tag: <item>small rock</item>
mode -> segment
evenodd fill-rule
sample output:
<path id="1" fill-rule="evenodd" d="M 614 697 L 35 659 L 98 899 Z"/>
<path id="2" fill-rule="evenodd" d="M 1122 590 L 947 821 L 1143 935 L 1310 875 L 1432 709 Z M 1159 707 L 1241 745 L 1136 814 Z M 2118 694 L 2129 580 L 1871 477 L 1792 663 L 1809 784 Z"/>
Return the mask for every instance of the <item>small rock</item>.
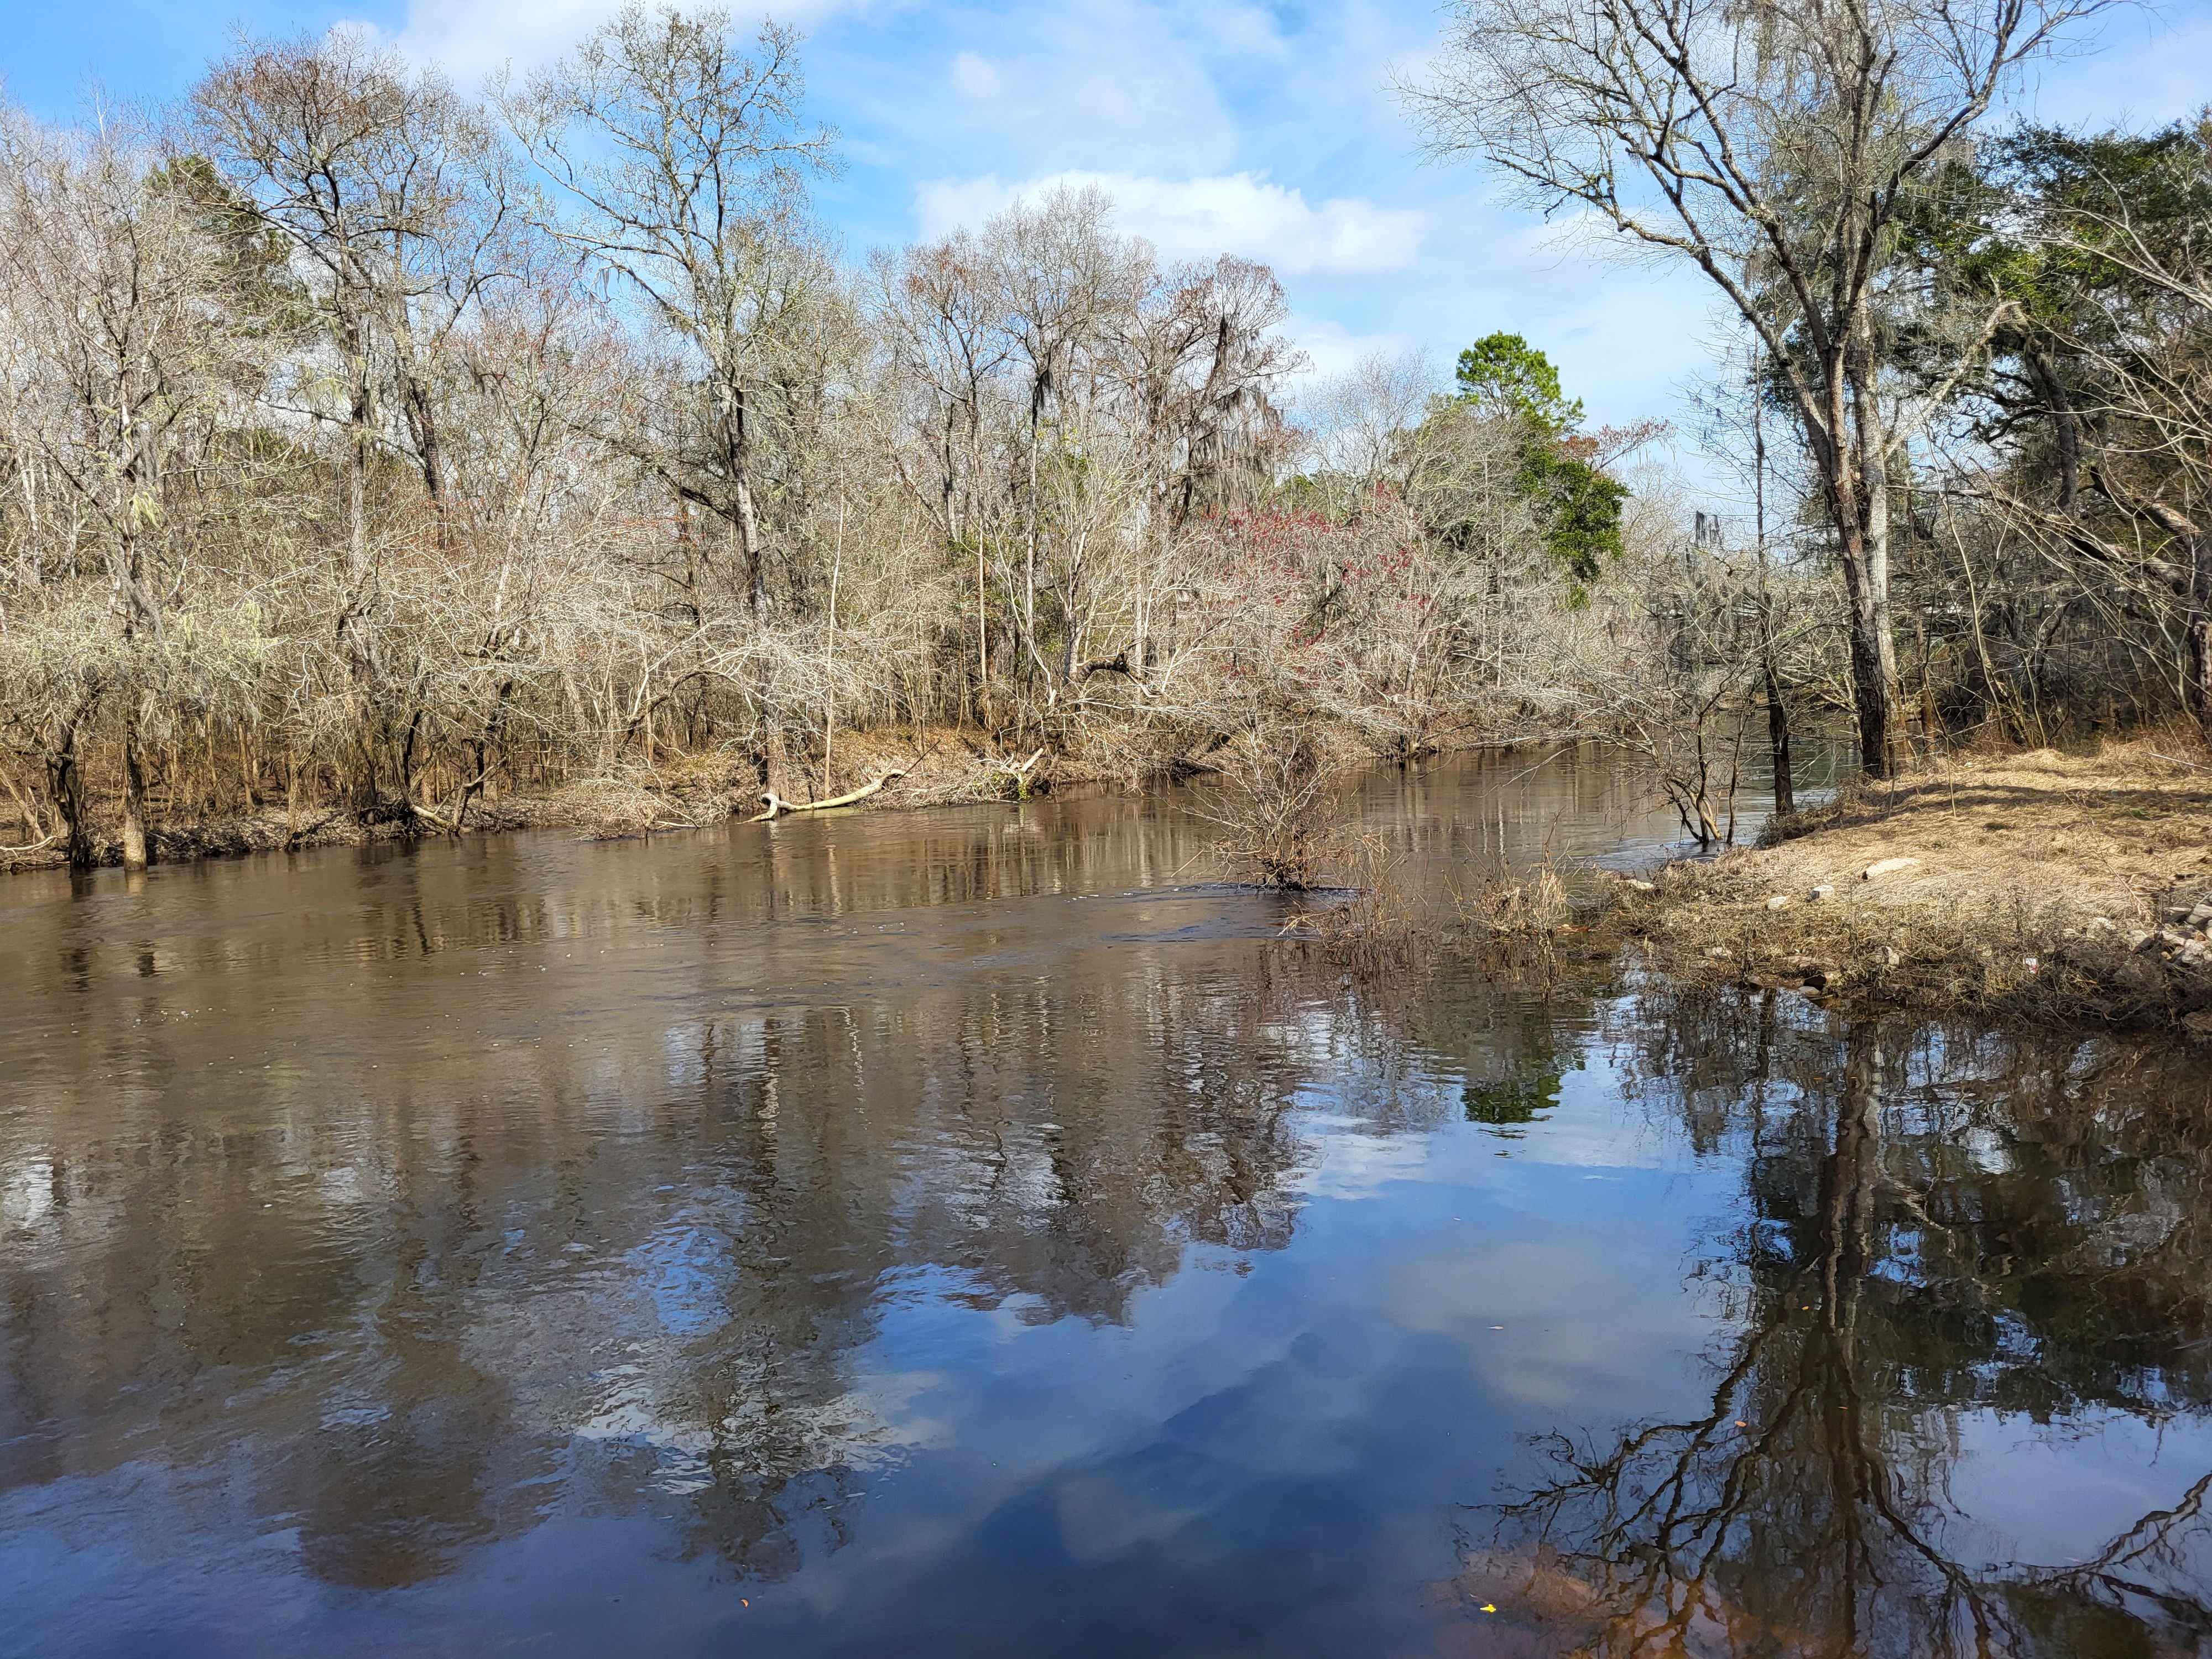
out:
<path id="1" fill-rule="evenodd" d="M 1883 966 L 1893 968 L 1900 964 L 1902 958 L 1901 953 L 1893 946 L 1885 945 L 1878 953 L 1878 959 Z"/>
<path id="2" fill-rule="evenodd" d="M 2127 948 L 2132 952 L 2140 953 L 2155 945 L 2158 942 L 2156 935 L 2142 929 L 2132 929 L 2126 933 L 2124 942 Z"/>
<path id="3" fill-rule="evenodd" d="M 2212 899 L 2197 903 L 2191 911 L 2186 919 L 2188 926 L 2202 929 L 2212 925 Z"/>
<path id="4" fill-rule="evenodd" d="M 1825 884 L 1813 887 L 1807 896 L 1809 902 L 1821 902 L 1832 900 L 1834 896 L 1837 889 L 1832 884 Z"/>
<path id="5" fill-rule="evenodd" d="M 2116 982 L 2123 989 L 2139 995 L 2156 994 L 2162 989 L 2163 979 L 2160 969 L 2155 963 L 2141 955 L 2132 955 L 2118 964 L 2112 975 Z"/>
<path id="6" fill-rule="evenodd" d="M 1872 880 L 1883 876 L 1918 866 L 1921 862 L 1920 859 L 1910 857 L 1897 857 L 1879 860 L 1866 868 L 1862 873 L 1861 880 Z"/>
<path id="7" fill-rule="evenodd" d="M 1778 911 L 1789 907 L 1794 901 L 1787 895 L 1777 895 L 1765 901 L 1765 908 L 1771 911 Z"/>
<path id="8" fill-rule="evenodd" d="M 1622 884 L 1630 890 L 1640 893 L 1650 893 L 1656 890 L 1656 884 L 1647 880 L 1633 878 L 1625 879 Z"/>

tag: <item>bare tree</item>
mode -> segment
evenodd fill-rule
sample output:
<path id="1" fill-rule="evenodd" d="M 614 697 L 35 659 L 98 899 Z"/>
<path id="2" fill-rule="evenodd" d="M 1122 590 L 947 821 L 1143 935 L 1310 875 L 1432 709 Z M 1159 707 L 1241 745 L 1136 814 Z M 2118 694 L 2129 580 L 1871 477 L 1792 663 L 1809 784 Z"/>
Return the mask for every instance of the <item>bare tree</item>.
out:
<path id="1" fill-rule="evenodd" d="M 167 656 L 161 598 L 170 579 L 162 554 L 173 530 L 172 470 L 191 431 L 222 391 L 224 316 L 216 302 L 215 258 L 189 204 L 156 168 L 154 150 L 127 123 L 104 111 L 99 124 L 81 134 L 58 134 L 14 123 L 0 132 L 7 185 L 0 204 L 0 255 L 35 405 L 18 408 L 13 427 L 80 509 L 107 562 L 115 648 L 84 651 L 87 672 L 56 676 L 40 746 L 75 866 L 92 861 L 77 752 L 84 722 L 103 696 L 118 705 L 121 737 L 123 862 L 142 869 L 149 859 L 144 726 L 161 700 Z"/>
<path id="2" fill-rule="evenodd" d="M 404 663 L 379 663 L 380 641 L 395 637 L 380 619 L 379 554 L 390 538 L 372 519 L 382 459 L 403 457 L 419 477 L 441 537 L 452 533 L 448 447 L 441 408 L 456 334 L 509 263 L 519 221 L 505 154 L 481 111 L 434 72 L 410 72 L 394 49 L 378 49 L 363 33 L 340 29 L 314 40 L 247 46 L 210 70 L 191 94 L 192 131 L 228 189 L 225 204 L 277 239 L 291 283 L 262 322 L 277 345 L 291 308 L 307 324 L 305 349 L 287 354 L 274 395 L 278 419 L 334 426 L 343 434 L 346 575 L 325 594 L 346 681 L 343 720 L 354 734 L 353 793 L 360 809 L 380 811 L 380 748 L 406 774 L 420 720 L 405 690 L 421 678 Z M 384 707 L 380 693 L 398 687 L 398 707 Z M 396 811 L 410 811 L 404 775 Z"/>
<path id="3" fill-rule="evenodd" d="M 949 554 L 974 565 L 975 695 L 979 707 L 988 696 L 991 663 L 988 610 L 988 556 L 983 501 L 987 410 L 1012 349 L 995 307 L 994 286 L 985 276 L 986 255 L 971 234 L 962 231 L 939 242 L 875 258 L 876 314 L 893 384 L 894 422 L 908 424 L 921 438 L 913 467 L 894 438 L 893 459 L 902 483 L 929 514 Z"/>
<path id="4" fill-rule="evenodd" d="M 830 167 L 832 134 L 801 122 L 802 84 L 792 30 L 766 25 L 751 54 L 738 48 L 726 12 L 649 13 L 632 4 L 556 68 L 502 100 L 517 137 L 572 211 L 553 222 L 554 234 L 621 278 L 658 327 L 678 342 L 707 406 L 684 442 L 630 446 L 679 498 L 717 516 L 736 538 L 754 628 L 766 633 L 772 602 L 757 483 L 764 442 L 772 441 L 776 361 L 803 326 L 804 313 L 834 276 L 806 219 L 805 180 Z M 765 726 L 752 747 L 760 781 L 769 783 L 770 747 Z"/>
<path id="5" fill-rule="evenodd" d="M 1886 408 L 1881 313 L 1900 270 L 1897 234 L 1904 217 L 1991 106 L 2013 70 L 2107 0 L 1463 0 L 1433 79 L 1407 90 L 1437 154 L 1477 153 L 1515 184 L 1522 198 L 1549 213 L 1571 202 L 1643 249 L 1687 259 L 1721 289 L 1784 379 L 1819 481 L 1849 594 L 1853 689 L 1863 764 L 1877 776 L 1893 770 L 1895 668 L 1889 611 L 1890 475 L 1904 449 L 1985 344 L 1997 317 L 1962 331 L 1952 374 L 1906 409 Z"/>
<path id="6" fill-rule="evenodd" d="M 447 483 L 436 406 L 440 361 L 454 331 L 502 270 L 517 215 L 504 155 L 482 114 L 434 72 L 410 73 L 394 49 L 378 50 L 360 33 L 339 29 L 316 40 L 251 46 L 211 70 L 192 93 L 198 136 L 246 207 L 283 239 L 338 370 L 346 448 L 349 553 L 357 572 L 368 565 L 370 475 L 377 453 L 394 439 L 385 416 L 389 389 L 429 501 L 444 509 Z M 303 407 L 322 416 L 313 364 L 302 364 Z"/>

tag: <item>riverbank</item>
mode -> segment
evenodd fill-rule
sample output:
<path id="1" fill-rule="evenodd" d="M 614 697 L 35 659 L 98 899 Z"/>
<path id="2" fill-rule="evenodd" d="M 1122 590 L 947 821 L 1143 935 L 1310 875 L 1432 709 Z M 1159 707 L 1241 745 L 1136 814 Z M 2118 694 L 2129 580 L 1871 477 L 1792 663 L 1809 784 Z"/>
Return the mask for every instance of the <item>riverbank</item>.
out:
<path id="1" fill-rule="evenodd" d="M 1757 847 L 1659 870 L 1650 881 L 1621 883 L 1616 919 L 1656 969 L 1688 979 L 1790 989 L 1856 1008 L 1965 1013 L 2010 1021 L 2177 1030 L 2212 1041 L 2212 761 L 2171 739 L 2144 738 L 2076 756 L 2051 750 L 1945 758 L 1888 784 L 1857 780 L 1826 806 L 1776 821 Z"/>
<path id="2" fill-rule="evenodd" d="M 742 757 L 718 754 L 666 756 L 653 768 L 638 764 L 573 780 L 549 791 L 477 794 L 459 811 L 451 799 L 386 800 L 364 811 L 332 805 L 270 805 L 250 813 L 169 823 L 157 815 L 150 837 L 155 863 L 178 863 L 272 851 L 529 830 L 567 830 L 599 839 L 628 838 L 750 817 L 763 810 L 758 784 Z M 1139 781 L 1127 756 L 1101 745 L 1051 753 L 1003 755 L 981 732 L 927 727 L 841 736 L 826 779 L 817 763 L 782 772 L 777 787 L 786 807 L 807 811 L 807 804 L 881 783 L 866 799 L 869 807 L 917 807 L 979 801 L 1120 780 Z M 44 845 L 0 849 L 0 871 L 59 867 L 66 860 L 58 837 Z M 110 801 L 95 817 L 95 862 L 109 866 L 121 862 L 119 802 Z"/>
<path id="3" fill-rule="evenodd" d="M 389 797 L 364 811 L 331 803 L 261 803 L 254 812 L 185 819 L 157 809 L 149 836 L 155 862 L 173 864 L 266 852 L 526 830 L 569 830 L 596 839 L 627 839 L 757 817 L 765 799 L 746 757 L 722 750 L 702 754 L 664 753 L 651 766 L 635 761 L 539 790 L 507 788 L 473 795 L 465 807 L 433 790 L 405 802 Z M 1189 735 L 1166 744 L 1114 726 L 1079 730 L 1060 747 L 1008 748 L 980 729 L 922 726 L 839 733 L 827 771 L 818 757 L 796 757 L 774 771 L 780 813 L 807 814 L 817 802 L 872 810 L 911 809 L 1016 799 L 1089 787 L 1136 791 L 1234 769 L 1254 752 L 1248 738 Z M 1342 779 L 1366 765 L 1386 764 L 1349 729 L 1283 727 L 1308 744 L 1328 774 Z M 1472 735 L 1425 746 L 1424 757 L 1577 742 L 1584 733 L 1532 728 Z M 91 820 L 96 866 L 120 864 L 120 795 L 112 786 L 95 793 Z M 0 846 L 0 872 L 61 867 L 66 858 L 58 831 L 33 846 Z M 15 835 L 37 835 L 52 817 L 50 808 L 31 815 L 18 792 Z"/>

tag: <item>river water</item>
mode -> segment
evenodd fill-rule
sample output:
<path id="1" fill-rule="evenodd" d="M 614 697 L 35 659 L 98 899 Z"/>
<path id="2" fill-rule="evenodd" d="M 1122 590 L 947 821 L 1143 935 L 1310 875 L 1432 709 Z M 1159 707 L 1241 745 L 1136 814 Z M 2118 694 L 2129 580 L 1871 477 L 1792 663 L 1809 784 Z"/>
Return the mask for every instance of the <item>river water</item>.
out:
<path id="1" fill-rule="evenodd" d="M 2198 1050 L 1838 1019 L 1790 995 L 1692 998 L 1604 966 L 1574 967 L 1548 994 L 1468 970 L 1373 982 L 1281 933 L 1286 902 L 1219 884 L 1204 825 L 1173 799 L 1094 799 L 731 827 L 629 844 L 534 836 L 0 884 L 0 1651 L 10 1655 L 1830 1655 L 2212 1653 L 2212 1074 Z M 1360 810 L 1431 884 L 1467 881 L 1505 854 L 1634 860 L 1668 834 L 1623 763 L 1576 750 L 1371 778 Z"/>

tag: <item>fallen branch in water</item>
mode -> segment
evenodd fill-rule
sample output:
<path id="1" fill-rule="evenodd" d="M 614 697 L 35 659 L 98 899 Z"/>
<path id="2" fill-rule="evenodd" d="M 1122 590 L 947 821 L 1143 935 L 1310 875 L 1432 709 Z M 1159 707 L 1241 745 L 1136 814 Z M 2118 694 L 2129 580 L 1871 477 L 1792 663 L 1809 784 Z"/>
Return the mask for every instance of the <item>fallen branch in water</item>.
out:
<path id="1" fill-rule="evenodd" d="M 906 775 L 903 769 L 895 768 L 887 770 L 866 785 L 840 796 L 812 802 L 799 803 L 786 800 L 772 789 L 764 791 L 760 797 L 767 809 L 747 821 L 755 823 L 775 820 L 781 813 L 818 811 L 854 804 L 875 794 L 891 779 Z"/>
<path id="2" fill-rule="evenodd" d="M 986 767 L 986 776 L 994 778 L 1003 776 L 1012 779 L 1018 798 L 1028 799 L 1030 774 L 1046 750 L 1040 746 L 1024 761 L 1018 765 L 1004 761 L 993 762 Z"/>

